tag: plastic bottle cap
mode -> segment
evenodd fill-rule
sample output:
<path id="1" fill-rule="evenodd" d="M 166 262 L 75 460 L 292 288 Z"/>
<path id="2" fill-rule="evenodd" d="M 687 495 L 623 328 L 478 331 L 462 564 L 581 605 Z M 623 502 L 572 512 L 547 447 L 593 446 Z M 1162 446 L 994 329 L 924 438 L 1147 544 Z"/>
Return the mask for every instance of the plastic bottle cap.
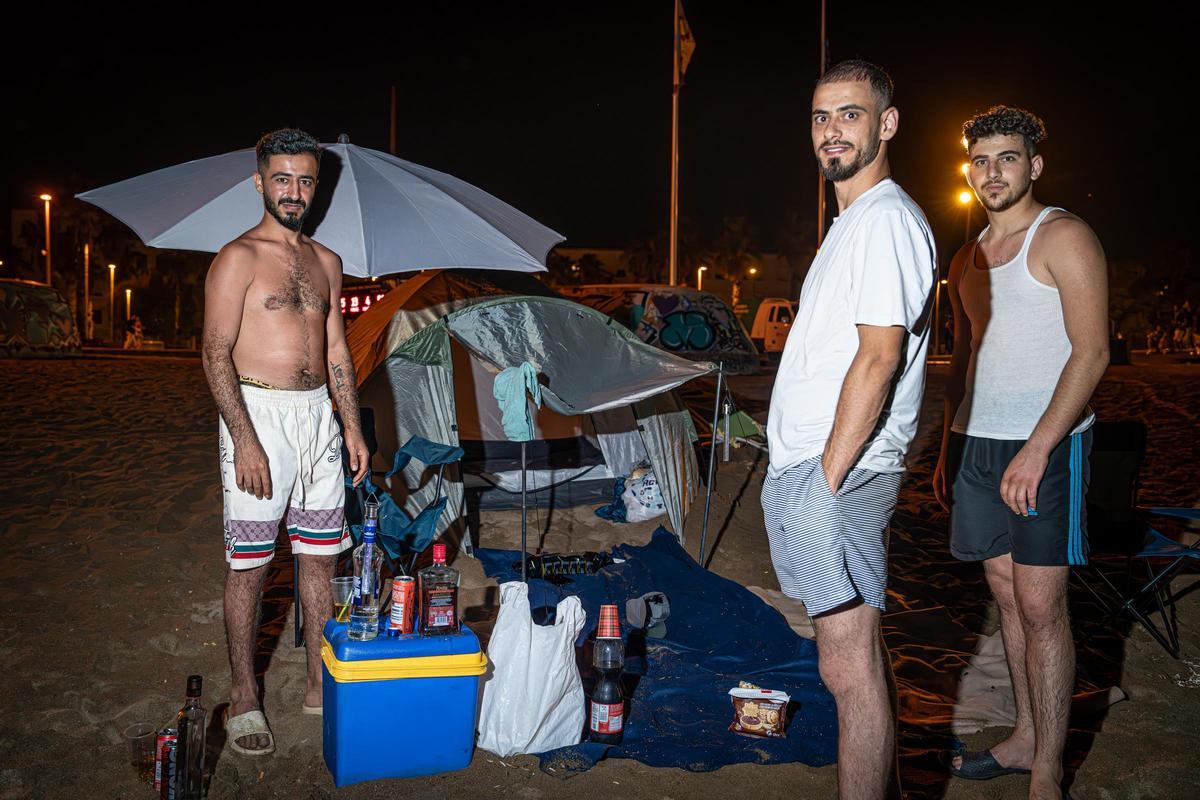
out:
<path id="1" fill-rule="evenodd" d="M 187 682 L 186 696 L 191 697 L 197 697 L 201 696 L 202 690 L 202 676 L 198 675 L 192 675 L 188 677 Z"/>
<path id="2" fill-rule="evenodd" d="M 436 543 L 432 545 L 433 551 L 433 561 L 437 564 L 446 564 L 446 545 L 443 543 Z"/>

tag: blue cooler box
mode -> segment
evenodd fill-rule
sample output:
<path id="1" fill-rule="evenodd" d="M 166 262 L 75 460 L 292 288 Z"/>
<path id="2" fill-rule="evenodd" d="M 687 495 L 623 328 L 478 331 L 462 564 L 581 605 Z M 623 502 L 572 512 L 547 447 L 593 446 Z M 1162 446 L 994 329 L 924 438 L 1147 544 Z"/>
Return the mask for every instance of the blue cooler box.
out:
<path id="1" fill-rule="evenodd" d="M 373 779 L 421 776 L 463 769 L 470 764 L 474 743 L 479 677 L 486 671 L 487 660 L 475 635 L 464 625 L 460 634 L 428 637 L 406 635 L 393 638 L 383 632 L 373 641 L 353 641 L 347 636 L 347 625 L 329 620 L 324 629 L 321 653 L 323 664 L 323 755 L 337 787 Z"/>

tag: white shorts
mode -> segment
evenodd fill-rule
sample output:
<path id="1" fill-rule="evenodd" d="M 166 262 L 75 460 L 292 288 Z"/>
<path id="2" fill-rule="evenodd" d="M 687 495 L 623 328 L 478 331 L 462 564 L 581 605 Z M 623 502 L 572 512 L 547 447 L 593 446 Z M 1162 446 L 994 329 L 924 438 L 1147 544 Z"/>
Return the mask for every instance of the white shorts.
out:
<path id="1" fill-rule="evenodd" d="M 274 390 L 243 385 L 239 387 L 257 436 L 267 455 L 272 485 L 271 497 L 260 498 L 237 487 L 233 441 L 223 418 L 219 420 L 221 473 L 224 502 L 224 538 L 226 559 L 232 569 L 251 569 L 272 561 L 280 523 L 285 519 L 293 553 L 334 556 L 352 545 L 344 517 L 345 490 L 341 451 L 342 440 L 326 387 L 305 391 Z"/>
<path id="2" fill-rule="evenodd" d="M 826 613 L 856 598 L 884 611 L 887 579 L 887 550 L 890 518 L 896 506 L 901 474 L 876 472 L 858 468 L 851 470 L 836 495 L 829 490 L 820 455 L 794 465 L 777 477 L 768 476 L 763 484 L 762 503 L 773 565 L 784 595 L 802 600 L 810 616 Z"/>

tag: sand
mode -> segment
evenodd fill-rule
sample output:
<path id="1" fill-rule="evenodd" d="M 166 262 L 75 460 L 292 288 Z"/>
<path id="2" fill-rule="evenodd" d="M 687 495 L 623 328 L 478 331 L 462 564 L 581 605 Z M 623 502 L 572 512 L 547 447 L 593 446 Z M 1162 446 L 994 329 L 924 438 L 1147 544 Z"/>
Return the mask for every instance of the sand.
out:
<path id="1" fill-rule="evenodd" d="M 0 622 L 0 798 L 149 798 L 125 762 L 121 730 L 136 721 L 164 722 L 180 704 L 187 674 L 204 674 L 206 706 L 218 712 L 228 693 L 228 676 L 221 607 L 223 577 L 215 414 L 197 359 L 86 358 L 60 361 L 2 361 L 5 468 L 0 477 L 0 591 L 6 612 Z M 321 720 L 300 714 L 304 652 L 291 646 L 291 562 L 278 557 L 269 579 L 260 649 L 267 713 L 277 737 L 278 753 L 255 760 L 219 751 L 223 734 L 214 726 L 211 798 L 555 797 L 833 797 L 837 781 L 835 767 L 733 765 L 707 774 L 612 760 L 569 780 L 539 771 L 534 757 L 503 759 L 478 750 L 469 769 L 443 776 L 378 782 L 336 790 L 321 760 Z M 945 368 L 933 367 L 913 471 L 905 481 L 893 539 L 893 583 L 885 625 L 901 688 L 901 742 L 905 787 L 912 798 L 1017 798 L 1025 796 L 1025 779 L 1013 776 L 980 785 L 947 778 L 938 758 L 951 739 L 949 711 L 977 634 L 995 631 L 995 614 L 976 566 L 955 563 L 946 550 L 946 519 L 929 492 Z M 1197 798 L 1195 721 L 1200 714 L 1200 591 L 1180 600 L 1183 660 L 1172 659 L 1141 630 L 1123 623 L 1114 634 L 1082 602 L 1074 609 L 1079 639 L 1090 634 L 1080 652 L 1080 690 L 1123 687 L 1130 699 L 1100 713 L 1079 709 L 1067 757 L 1074 771 L 1074 798 Z M 1153 364 L 1110 369 L 1095 400 L 1102 417 L 1140 417 L 1151 427 L 1150 456 L 1143 473 L 1143 502 L 1195 506 L 1200 495 L 1194 446 L 1200 403 L 1200 367 L 1161 360 Z M 758 500 L 766 457 L 743 447 L 718 472 L 709 538 L 713 570 L 748 586 L 778 589 L 770 564 Z M 655 524 L 613 526 L 584 509 L 530 514 L 530 541 L 546 531 L 546 549 L 562 553 L 647 541 Z M 460 559 L 469 617 L 485 635 L 494 606 L 494 586 L 471 560 Z M 481 528 L 486 546 L 515 547 L 520 531 L 516 512 L 484 512 Z M 733 390 L 745 409 L 761 416 L 771 385 L 770 375 L 734 379 Z M 973 747 L 999 741 L 1006 733 L 996 727 L 964 738 Z M 687 523 L 687 545 L 696 554 L 702 516 L 697 511 Z"/>

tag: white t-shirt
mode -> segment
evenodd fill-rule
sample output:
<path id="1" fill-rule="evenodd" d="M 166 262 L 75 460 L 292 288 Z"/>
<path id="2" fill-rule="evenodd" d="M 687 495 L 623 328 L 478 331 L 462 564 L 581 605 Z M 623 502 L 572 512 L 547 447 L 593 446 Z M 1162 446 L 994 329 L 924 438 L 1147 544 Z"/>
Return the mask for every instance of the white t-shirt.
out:
<path id="1" fill-rule="evenodd" d="M 776 476 L 802 461 L 822 453 L 832 428 L 842 384 L 859 346 L 857 324 L 905 327 L 899 376 L 881 414 L 879 423 L 855 466 L 880 472 L 903 472 L 905 453 L 915 434 L 924 387 L 925 360 L 932 305 L 931 295 L 936 276 L 936 256 L 933 235 L 920 207 L 891 179 L 885 179 L 860 196 L 835 219 L 804 281 L 797 314 L 784 349 L 773 390 L 767 426 L 770 475 Z"/>

